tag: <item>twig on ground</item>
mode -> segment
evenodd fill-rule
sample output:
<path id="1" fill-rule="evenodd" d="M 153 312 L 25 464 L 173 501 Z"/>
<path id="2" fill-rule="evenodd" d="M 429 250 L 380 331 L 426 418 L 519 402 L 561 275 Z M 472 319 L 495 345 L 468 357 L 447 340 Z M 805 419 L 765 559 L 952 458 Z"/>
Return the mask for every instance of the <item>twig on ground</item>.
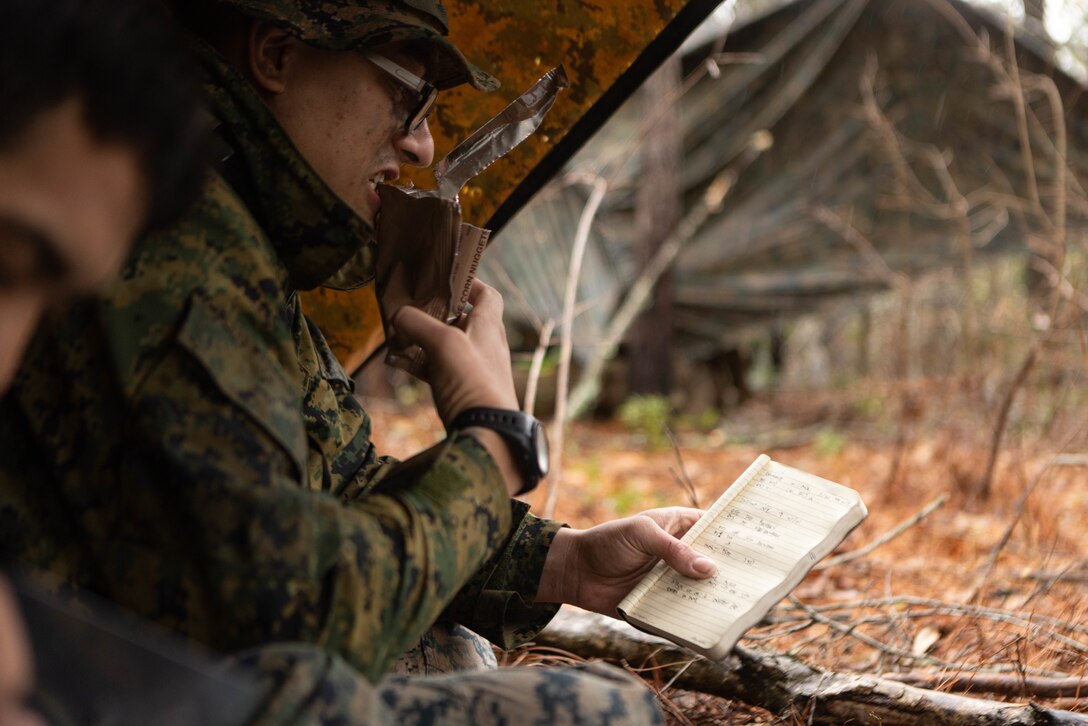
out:
<path id="1" fill-rule="evenodd" d="M 1012 534 L 1023 515 L 1028 499 L 1045 476 L 1053 468 L 1057 455 L 1054 455 L 1042 468 L 1036 475 L 1032 481 L 1021 493 L 1017 500 L 1012 517 L 1001 537 L 991 550 L 985 566 L 976 581 L 972 595 L 968 600 L 976 600 L 984 585 L 995 567 L 998 558 L 1010 539 Z M 1082 427 L 1079 427 L 1067 437 L 1058 450 L 1065 450 L 1079 436 Z M 1007 417 L 1007 410 L 1011 395 L 1006 397 L 1006 403 L 1003 407 L 1003 416 Z M 1028 359 L 1033 358 L 1035 347 L 1029 354 Z M 990 466 L 992 470 L 993 462 L 991 458 Z"/>
<path id="2" fill-rule="evenodd" d="M 822 613 L 791 596 L 790 601 L 797 607 L 803 610 L 814 620 L 846 636 L 851 637 L 871 647 L 903 661 L 905 664 L 918 663 L 927 663 L 950 670 L 956 671 L 968 669 L 976 670 L 975 666 L 970 666 L 964 663 L 945 660 L 928 655 L 916 654 L 904 649 L 889 645 L 858 631 L 859 623 L 853 622 L 849 624 L 843 623 Z M 1009 666 L 989 666 L 985 668 L 976 668 L 980 672 L 984 671 L 993 673 L 1012 672 L 1021 672 L 1050 677 L 1068 675 L 1060 672 L 1037 668 L 1025 668 L 1018 663 Z M 1088 648 L 1084 645 L 1066 638 L 1080 648 Z M 1056 639 L 1063 638 L 1057 634 L 1049 634 Z"/>
<path id="3" fill-rule="evenodd" d="M 1008 611 L 983 606 L 949 602 L 936 599 L 907 596 L 897 596 L 884 598 L 828 604 L 819 606 L 807 606 L 824 613 L 840 610 L 854 610 L 860 608 L 879 608 L 891 606 L 914 606 L 929 607 L 943 614 L 957 615 L 961 614 L 1020 624 L 1044 624 L 1061 629 L 1082 634 L 1088 634 L 1088 626 L 1043 615 L 1013 611 Z"/>
<path id="4" fill-rule="evenodd" d="M 815 566 L 813 570 L 821 570 L 855 560 L 870 554 L 874 550 L 896 538 L 908 529 L 921 521 L 934 511 L 944 505 L 947 499 L 946 495 L 942 495 L 932 501 L 916 514 L 900 523 L 890 530 L 862 548 L 826 559 Z"/>
<path id="5" fill-rule="evenodd" d="M 670 689 L 675 682 L 692 666 L 699 658 L 692 658 L 679 670 L 672 677 L 664 687 L 660 691 L 661 694 Z"/>
<path id="6" fill-rule="evenodd" d="M 759 652 L 737 645 L 731 656 L 719 663 L 699 658 L 676 680 L 676 687 L 738 700 L 769 710 L 794 724 L 802 712 L 815 723 L 828 724 L 875 722 L 906 725 L 939 723 L 951 725 L 1010 724 L 1088 724 L 1088 716 L 1045 708 L 1035 704 L 1017 705 L 917 688 L 884 678 L 823 670 L 779 654 Z M 633 630 L 624 624 L 600 616 L 563 611 L 537 638 L 589 657 L 639 661 L 650 648 L 671 660 L 685 660 L 685 650 Z M 654 672 L 655 676 L 670 676 L 666 669 Z"/>
<path id="7" fill-rule="evenodd" d="M 966 605 L 922 598 L 898 597 L 869 601 L 818 606 L 807 605 L 800 608 L 806 615 L 810 609 L 823 614 L 841 610 L 856 611 L 863 608 L 881 608 L 911 606 L 921 606 L 926 610 L 907 610 L 896 612 L 897 617 L 915 619 L 937 616 L 962 616 L 1002 622 L 1024 628 L 1032 639 L 1045 637 L 1083 655 L 1088 655 L 1088 644 L 1062 634 L 1059 630 L 1075 633 L 1088 633 L 1088 628 L 1079 624 L 1033 613 L 1013 612 L 973 605 Z M 881 622 L 878 618 L 862 619 L 852 616 L 848 620 L 853 626 Z M 805 628 L 811 626 L 812 621 L 810 617 L 794 618 L 793 622 L 804 623 Z M 776 620 L 780 625 L 791 621 Z M 887 622 L 890 618 L 885 617 L 882 622 Z"/>
<path id="8" fill-rule="evenodd" d="M 1088 584 L 1088 571 L 1083 570 L 1084 562 L 1073 562 L 1066 567 L 1059 571 L 1039 572 L 1026 572 L 1017 576 L 1022 579 L 1048 581 L 1052 586 L 1060 581 L 1069 583 L 1080 584 Z"/>
<path id="9" fill-rule="evenodd" d="M 985 693 L 1019 697 L 1029 696 L 1034 699 L 1069 698 L 1084 698 L 1083 694 L 1088 694 L 1088 676 L 1076 676 L 1063 678 L 1026 677 L 994 674 L 961 673 L 957 674 L 939 673 L 899 673 L 887 674 L 886 678 L 925 688 L 949 691 Z"/>

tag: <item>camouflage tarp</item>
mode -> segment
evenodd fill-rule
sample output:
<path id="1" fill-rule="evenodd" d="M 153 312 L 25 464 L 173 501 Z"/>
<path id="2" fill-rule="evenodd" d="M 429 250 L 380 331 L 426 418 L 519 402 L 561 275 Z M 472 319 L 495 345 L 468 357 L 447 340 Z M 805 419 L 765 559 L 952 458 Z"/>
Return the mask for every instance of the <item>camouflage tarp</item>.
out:
<path id="1" fill-rule="evenodd" d="M 1032 91 L 1028 108 L 1033 164 L 1046 216 L 1024 212 L 1015 200 L 1030 198 L 1012 98 L 1000 92 L 1001 76 L 978 51 L 979 38 L 987 38 L 999 67 L 1004 60 L 1006 21 L 957 0 L 798 0 L 729 32 L 719 78 L 707 73 L 676 103 L 674 116 L 685 141 L 681 182 L 687 211 L 693 209 L 717 174 L 733 168 L 740 174 L 721 211 L 699 228 L 674 267 L 674 320 L 680 344 L 696 357 L 769 320 L 811 311 L 827 300 L 868 290 L 886 289 L 898 275 L 997 251 L 1026 251 L 1029 236 L 1051 231 L 1057 216 L 1055 124 L 1040 90 Z M 503 231 L 485 256 L 483 278 L 498 285 L 508 297 L 507 320 L 518 326 L 559 316 L 572 240 L 589 189 L 576 184 L 546 190 Z M 599 169 L 603 162 L 622 157 L 593 232 L 580 285 L 576 341 L 592 345 L 636 274 L 632 260 L 634 186 L 641 172 L 632 142 L 644 121 L 636 103 L 611 120 L 570 169 Z M 1088 117 L 1083 87 L 1045 62 L 1046 46 L 1019 33 L 1014 44 L 1020 69 L 1050 77 L 1064 101 L 1068 151 L 1067 191 L 1088 173 Z M 1072 206 L 1066 222 L 1069 230 L 1088 228 L 1088 210 Z M 698 70 L 712 49 L 706 47 L 685 57 L 686 71 Z M 744 157 L 754 138 L 774 143 L 747 165 Z"/>

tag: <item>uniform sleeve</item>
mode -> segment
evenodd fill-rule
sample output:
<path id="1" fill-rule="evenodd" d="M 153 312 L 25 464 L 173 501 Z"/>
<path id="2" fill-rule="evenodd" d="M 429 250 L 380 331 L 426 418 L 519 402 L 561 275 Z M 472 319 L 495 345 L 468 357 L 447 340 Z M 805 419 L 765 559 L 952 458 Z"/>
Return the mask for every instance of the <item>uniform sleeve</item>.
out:
<path id="1" fill-rule="evenodd" d="M 514 525 L 498 553 L 478 571 L 476 575 L 458 595 L 443 616 L 462 624 L 504 649 L 510 649 L 529 641 L 553 618 L 561 605 L 552 603 L 538 604 L 534 601 L 550 545 L 562 524 L 530 515 L 528 504 L 513 500 Z"/>
<path id="2" fill-rule="evenodd" d="M 467 585 L 460 591 L 441 618 L 460 623 L 504 649 L 511 649 L 533 638 L 558 612 L 560 604 L 534 604 L 535 598 L 549 549 L 557 531 L 565 525 L 533 516 L 529 512 L 529 505 L 512 499 L 512 525 L 497 553 L 481 567 Z M 411 467 L 399 466 L 394 459 L 381 458 L 363 474 L 360 484 L 346 489 L 355 497 L 394 486 L 397 479 L 411 475 Z"/>
<path id="3" fill-rule="evenodd" d="M 470 436 L 458 436 L 392 468 L 379 489 L 353 501 L 305 489 L 307 444 L 297 386 L 275 356 L 276 339 L 244 319 L 218 313 L 214 305 L 196 296 L 176 336 L 141 385 L 131 404 L 127 442 L 121 454 L 118 496 L 129 498 L 132 517 L 120 523 L 116 535 L 125 545 L 111 567 L 116 586 L 142 593 L 138 609 L 163 614 L 168 624 L 226 651 L 273 641 L 308 641 L 334 650 L 373 681 L 433 623 L 475 573 L 507 541 L 512 521 L 511 504 L 491 456 Z"/>

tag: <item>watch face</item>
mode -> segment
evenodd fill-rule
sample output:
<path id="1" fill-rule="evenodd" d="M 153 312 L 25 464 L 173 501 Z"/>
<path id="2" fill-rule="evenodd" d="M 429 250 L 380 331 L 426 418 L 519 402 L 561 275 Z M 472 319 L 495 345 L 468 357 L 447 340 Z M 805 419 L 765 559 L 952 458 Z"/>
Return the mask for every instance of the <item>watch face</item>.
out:
<path id="1" fill-rule="evenodd" d="M 537 422 L 533 429 L 533 441 L 537 459 L 537 466 L 541 477 L 546 476 L 550 468 L 549 445 L 547 437 L 543 426 Z"/>

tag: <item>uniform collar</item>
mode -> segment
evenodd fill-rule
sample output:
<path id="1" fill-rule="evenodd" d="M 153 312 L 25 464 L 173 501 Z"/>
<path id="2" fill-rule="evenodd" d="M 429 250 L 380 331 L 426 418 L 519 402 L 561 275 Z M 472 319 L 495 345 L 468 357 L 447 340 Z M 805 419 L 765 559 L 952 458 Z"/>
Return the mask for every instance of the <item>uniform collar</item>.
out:
<path id="1" fill-rule="evenodd" d="M 337 196 L 304 159 L 272 114 L 244 78 L 207 44 L 198 44 L 198 52 L 205 72 L 206 88 L 217 125 L 216 136 L 219 170 L 243 200 L 266 233 L 288 271 L 292 288 L 299 290 L 309 290 L 320 286 L 351 260 L 356 268 L 362 263 L 365 278 L 372 279 L 376 244 L 375 229 Z"/>

